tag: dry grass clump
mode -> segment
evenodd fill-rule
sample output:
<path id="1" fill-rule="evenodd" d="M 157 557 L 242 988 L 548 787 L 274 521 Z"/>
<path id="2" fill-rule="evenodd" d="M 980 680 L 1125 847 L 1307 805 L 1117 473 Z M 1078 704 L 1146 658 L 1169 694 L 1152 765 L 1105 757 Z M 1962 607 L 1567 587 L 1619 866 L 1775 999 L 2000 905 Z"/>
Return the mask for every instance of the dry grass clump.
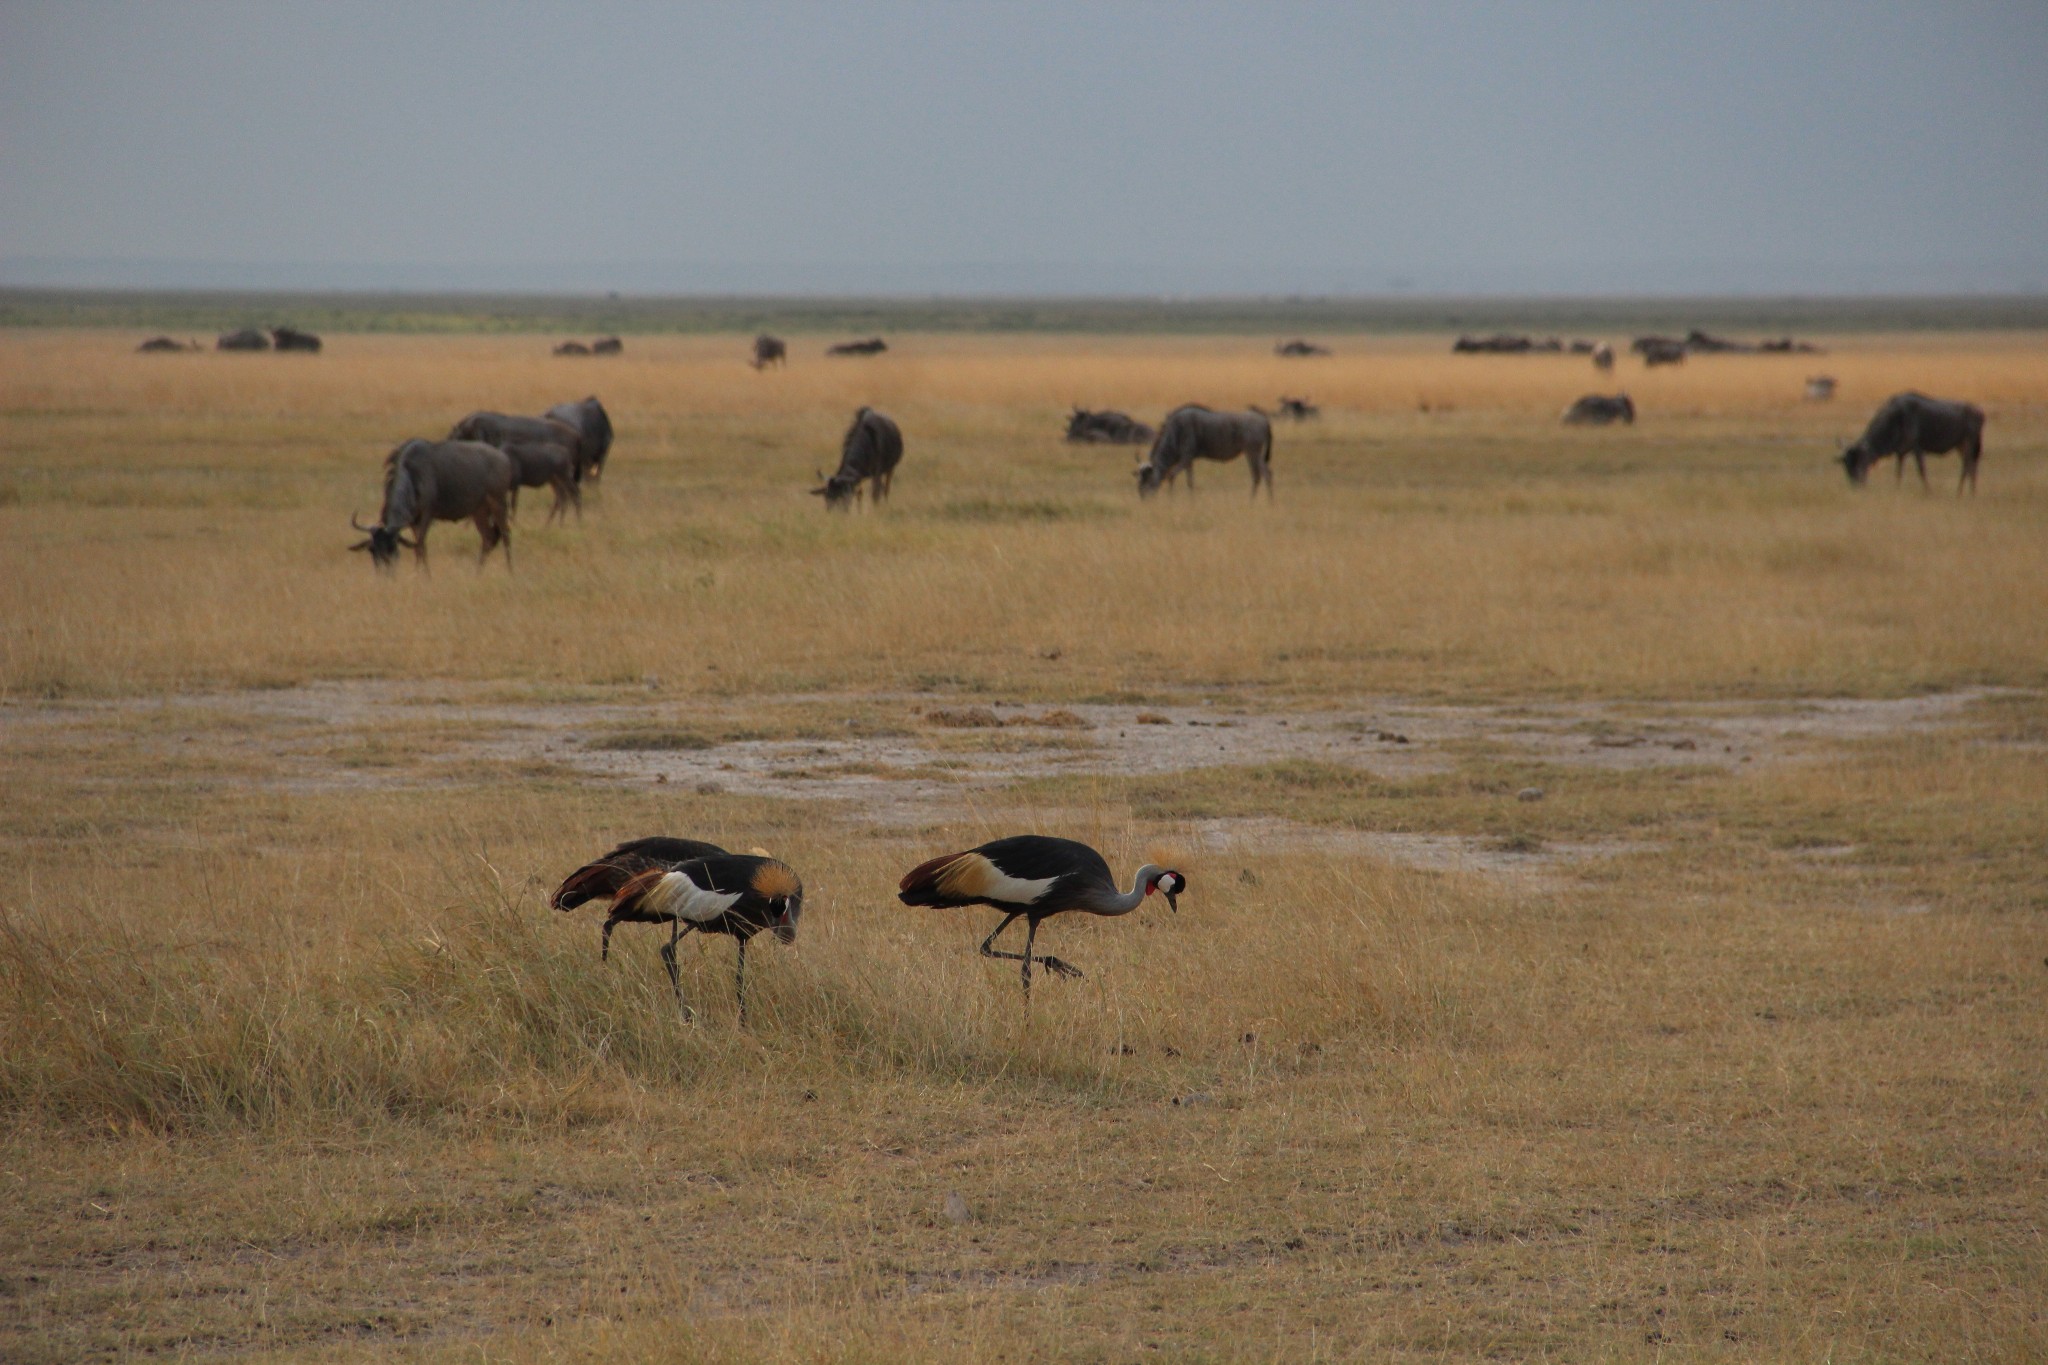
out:
<path id="1" fill-rule="evenodd" d="M 450 881 L 434 908 L 373 912 L 375 929 L 357 920 L 349 941 L 284 947 L 331 908 L 320 885 L 268 889 L 209 859 L 152 880 L 160 896 L 210 901 L 205 953 L 137 929 L 127 915 L 40 894 L 7 918 L 0 942 L 0 1113 L 66 1123 L 176 1131 L 459 1118 L 509 1093 L 729 1084 L 770 1056 L 794 1072 L 922 1076 L 941 1083 L 1007 1078 L 1092 1094 L 1159 1093 L 1263 1033 L 1269 1066 L 1288 1066 L 1328 1044 L 1424 1037 L 1456 1023 L 1455 989 L 1430 962 L 1429 943 L 1473 912 L 1461 899 L 1390 872 L 1309 859 L 1253 890 L 1224 880 L 1180 917 L 1147 912 L 1104 924 L 1074 915 L 1049 923 L 1038 944 L 1084 964 L 1086 982 L 1040 981 L 1027 1005 L 1012 969 L 973 952 L 995 915 L 905 910 L 885 894 L 907 859 L 899 853 L 815 853 L 800 864 L 814 880 L 801 943 L 792 951 L 763 940 L 751 950 L 751 1028 L 734 1032 L 730 941 L 685 939 L 683 989 L 700 1018 L 684 1023 L 650 947 L 666 931 L 622 926 L 608 966 L 595 953 L 599 907 L 557 916 L 533 890 L 513 897 L 475 851 L 440 843 L 420 874 L 440 868 Z M 1286 905 L 1286 932 L 1270 932 L 1270 916 Z"/>

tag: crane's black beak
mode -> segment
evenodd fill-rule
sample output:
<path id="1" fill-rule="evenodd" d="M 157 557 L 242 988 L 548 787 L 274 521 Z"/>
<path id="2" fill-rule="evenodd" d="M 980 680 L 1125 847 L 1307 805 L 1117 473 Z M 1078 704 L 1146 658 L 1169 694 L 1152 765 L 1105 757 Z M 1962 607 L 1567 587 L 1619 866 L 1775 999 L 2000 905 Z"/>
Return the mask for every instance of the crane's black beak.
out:
<path id="1" fill-rule="evenodd" d="M 1167 900 L 1171 912 L 1177 913 L 1177 896 L 1186 886 L 1185 878 L 1176 872 L 1169 871 L 1160 878 L 1157 884 Z"/>

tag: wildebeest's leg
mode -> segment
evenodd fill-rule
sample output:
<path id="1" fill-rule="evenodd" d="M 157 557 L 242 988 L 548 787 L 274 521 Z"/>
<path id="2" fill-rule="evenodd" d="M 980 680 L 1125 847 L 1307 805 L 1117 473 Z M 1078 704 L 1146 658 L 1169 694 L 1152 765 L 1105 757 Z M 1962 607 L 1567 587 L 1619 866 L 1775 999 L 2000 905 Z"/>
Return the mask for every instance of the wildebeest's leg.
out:
<path id="1" fill-rule="evenodd" d="M 1915 449 L 1913 456 L 1919 478 L 1923 486 L 1923 491 L 1930 491 L 1930 486 L 1926 474 L 1925 453 Z"/>
<path id="2" fill-rule="evenodd" d="M 413 546 L 418 567 L 423 571 L 428 569 L 427 550 L 427 535 L 432 523 L 429 519 L 413 527 Z"/>
<path id="3" fill-rule="evenodd" d="M 1962 467 L 1957 493 L 1961 495 L 1966 482 L 1973 496 L 1977 490 L 1977 468 L 1981 455 L 1981 438 L 1973 437 L 1966 440 L 1959 451 Z"/>

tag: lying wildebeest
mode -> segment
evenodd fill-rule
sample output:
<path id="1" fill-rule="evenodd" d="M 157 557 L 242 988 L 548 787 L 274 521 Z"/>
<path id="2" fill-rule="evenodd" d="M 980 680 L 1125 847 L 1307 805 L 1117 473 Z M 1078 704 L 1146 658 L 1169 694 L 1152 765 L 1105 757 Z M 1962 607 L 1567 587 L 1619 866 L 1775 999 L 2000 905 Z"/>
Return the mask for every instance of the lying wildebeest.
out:
<path id="1" fill-rule="evenodd" d="M 826 356 L 868 356 L 882 353 L 887 350 L 887 343 L 878 336 L 860 340 L 838 343 L 827 348 Z"/>
<path id="2" fill-rule="evenodd" d="M 1319 418 L 1320 409 L 1305 397 L 1295 397 L 1282 395 L 1279 399 L 1277 416 L 1287 420 L 1302 421 Z"/>
<path id="3" fill-rule="evenodd" d="M 1599 343 L 1591 353 L 1592 362 L 1597 369 L 1603 372 L 1608 372 L 1613 369 L 1615 357 L 1611 346 L 1605 343 Z"/>
<path id="4" fill-rule="evenodd" d="M 1561 416 L 1561 421 L 1567 424 L 1605 425 L 1618 420 L 1626 424 L 1633 424 L 1636 414 L 1632 401 L 1624 392 L 1613 396 L 1593 394 L 1582 396 L 1567 408 Z"/>
<path id="5" fill-rule="evenodd" d="M 351 526 L 367 536 L 350 549 L 367 550 L 378 569 L 391 569 L 401 546 L 414 550 L 419 566 L 426 568 L 426 536 L 433 520 L 472 520 L 480 533 L 479 568 L 492 548 L 503 543 L 508 570 L 511 564 L 509 502 L 516 473 L 511 457 L 493 446 L 467 441 L 430 442 L 414 438 L 394 449 L 385 462 L 384 501 L 377 526 L 363 526 L 352 513 Z"/>
<path id="6" fill-rule="evenodd" d="M 1646 368 L 1683 363 L 1688 350 L 1683 342 L 1660 338 L 1644 338 L 1637 341 L 1633 347 L 1641 356 Z"/>
<path id="7" fill-rule="evenodd" d="M 1886 455 L 1897 460 L 1895 475 L 1902 480 L 1905 458 L 1912 457 L 1924 487 L 1928 487 L 1924 457 L 1960 451 L 1961 473 L 1957 491 L 1959 496 L 1965 485 L 1976 492 L 1977 468 L 1982 454 L 1983 410 L 1966 403 L 1935 399 L 1911 390 L 1893 395 L 1878 410 L 1859 439 L 1844 449 L 1840 457 L 1852 485 L 1866 483 L 1870 467 Z"/>
<path id="8" fill-rule="evenodd" d="M 567 340 L 557 345 L 553 350 L 552 354 L 559 357 L 580 356 L 588 356 L 592 353 L 590 347 L 582 342 L 574 340 Z"/>
<path id="9" fill-rule="evenodd" d="M 1830 401 L 1834 395 L 1837 384 L 1835 377 L 1826 375 L 1808 376 L 1805 381 L 1804 396 L 1807 401 Z"/>
<path id="10" fill-rule="evenodd" d="M 787 347 L 783 340 L 770 334 L 763 333 L 754 338 L 752 366 L 760 371 L 771 364 L 787 366 Z"/>
<path id="11" fill-rule="evenodd" d="M 1588 339 L 1574 338 L 1567 346 L 1568 353 L 1576 355 L 1592 355 L 1600 344 Z"/>
<path id="12" fill-rule="evenodd" d="M 1273 445 L 1271 422 L 1259 412 L 1218 412 L 1201 405 L 1189 404 L 1176 409 L 1165 417 L 1145 462 L 1136 470 L 1139 495 L 1147 498 L 1163 484 L 1170 485 L 1185 470 L 1191 493 L 1194 487 L 1193 464 L 1198 459 L 1225 461 L 1246 455 L 1251 473 L 1253 498 L 1263 482 L 1270 499 L 1273 495 L 1271 464 Z"/>
<path id="13" fill-rule="evenodd" d="M 233 332 L 221 334 L 216 341 L 216 350 L 227 351 L 262 351 L 270 349 L 270 341 L 262 332 L 254 328 L 244 328 Z"/>
<path id="14" fill-rule="evenodd" d="M 600 401 L 593 395 L 577 402 L 556 404 L 543 413 L 544 419 L 562 423 L 577 431 L 581 438 L 577 479 L 600 480 L 612 444 L 614 433 L 608 414 Z"/>
<path id="15" fill-rule="evenodd" d="M 1114 410 L 1090 411 L 1075 405 L 1067 425 L 1065 440 L 1076 443 L 1128 444 L 1148 444 L 1156 434 L 1153 428 L 1135 420 L 1127 414 Z"/>
<path id="16" fill-rule="evenodd" d="M 537 441 L 514 439 L 497 446 L 513 461 L 514 483 L 508 498 L 508 511 L 516 511 L 519 489 L 523 487 L 548 487 L 554 492 L 554 500 L 546 519 L 548 524 L 565 514 L 565 508 L 574 507 L 580 521 L 581 497 L 577 473 L 579 458 L 573 442 Z"/>
<path id="17" fill-rule="evenodd" d="M 189 346 L 167 336 L 159 336 L 148 339 L 137 347 L 138 353 L 155 353 L 197 351 L 202 349 L 196 339 Z"/>
<path id="18" fill-rule="evenodd" d="M 859 495 L 863 481 L 870 483 L 876 504 L 886 500 L 894 472 L 903 455 L 903 437 L 895 421 L 870 407 L 859 408 L 843 439 L 841 460 L 838 470 L 810 493 L 824 497 L 827 509 L 840 510 Z"/>
<path id="19" fill-rule="evenodd" d="M 596 339 L 591 344 L 590 350 L 593 355 L 612 355 L 623 354 L 623 340 L 619 337 L 614 335 Z"/>
<path id="20" fill-rule="evenodd" d="M 316 335 L 287 326 L 271 329 L 275 347 L 278 352 L 294 351 L 318 354 L 322 347 L 321 339 Z"/>
<path id="21" fill-rule="evenodd" d="M 1788 337 L 1768 339 L 1759 343 L 1756 349 L 1762 353 L 1785 354 L 1793 353 L 1806 354 L 1818 354 L 1822 349 L 1816 345 Z"/>
<path id="22" fill-rule="evenodd" d="M 1759 349 L 1749 343 L 1718 337 L 1696 328 L 1688 332 L 1684 344 L 1689 351 L 1700 353 L 1752 353 Z"/>
<path id="23" fill-rule="evenodd" d="M 1462 335 L 1455 341 L 1452 349 L 1454 354 L 1515 354 L 1526 353 L 1534 349 L 1535 343 L 1527 336 L 1514 334 L 1498 333 L 1488 337 Z"/>
<path id="24" fill-rule="evenodd" d="M 1274 351 L 1276 355 L 1287 358 L 1328 357 L 1333 353 L 1328 348 L 1303 339 L 1295 339 L 1276 344 Z"/>

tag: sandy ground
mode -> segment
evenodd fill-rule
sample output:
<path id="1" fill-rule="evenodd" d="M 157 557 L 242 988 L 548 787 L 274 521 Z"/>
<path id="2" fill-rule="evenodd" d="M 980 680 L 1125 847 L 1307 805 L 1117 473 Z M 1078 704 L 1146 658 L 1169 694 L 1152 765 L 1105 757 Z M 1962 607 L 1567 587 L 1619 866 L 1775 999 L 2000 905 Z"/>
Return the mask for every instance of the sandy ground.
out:
<path id="1" fill-rule="evenodd" d="M 470 783 L 488 766 L 530 766 L 592 782 L 672 784 L 682 790 L 846 802 L 871 826 L 910 827 L 954 815 L 965 801 L 1000 806 L 1000 789 L 1016 780 L 1072 774 L 1162 775 L 1199 768 L 1312 760 L 1394 779 L 1447 770 L 1468 755 L 1614 769 L 1793 762 L 1815 742 L 1852 740 L 1943 727 L 1993 691 L 1977 689 L 1895 700 L 1813 700 L 1712 704 L 1585 703 L 1452 707 L 1378 698 L 1347 709 L 1263 713 L 1208 704 L 1039 706 L 938 700 L 916 695 L 751 698 L 742 703 L 676 702 L 648 692 L 569 702 L 505 701 L 503 687 L 333 681 L 289 689 L 188 694 L 148 700 L 0 706 L 0 742 L 105 743 L 110 725 L 145 758 L 167 758 L 197 742 L 237 771 L 234 781 L 304 792 Z M 1635 850 L 1629 843 L 1553 843 L 1521 852 L 1462 837 L 1328 829 L 1267 817 L 1200 820 L 1189 833 L 1215 851 L 1276 844 L 1370 853 L 1409 866 L 1494 874 L 1539 885 L 1561 865 Z M 820 706 L 832 708 L 843 738 L 816 720 Z M 802 738 L 718 738 L 799 731 Z M 366 762 L 362 745 L 384 749 Z"/>

